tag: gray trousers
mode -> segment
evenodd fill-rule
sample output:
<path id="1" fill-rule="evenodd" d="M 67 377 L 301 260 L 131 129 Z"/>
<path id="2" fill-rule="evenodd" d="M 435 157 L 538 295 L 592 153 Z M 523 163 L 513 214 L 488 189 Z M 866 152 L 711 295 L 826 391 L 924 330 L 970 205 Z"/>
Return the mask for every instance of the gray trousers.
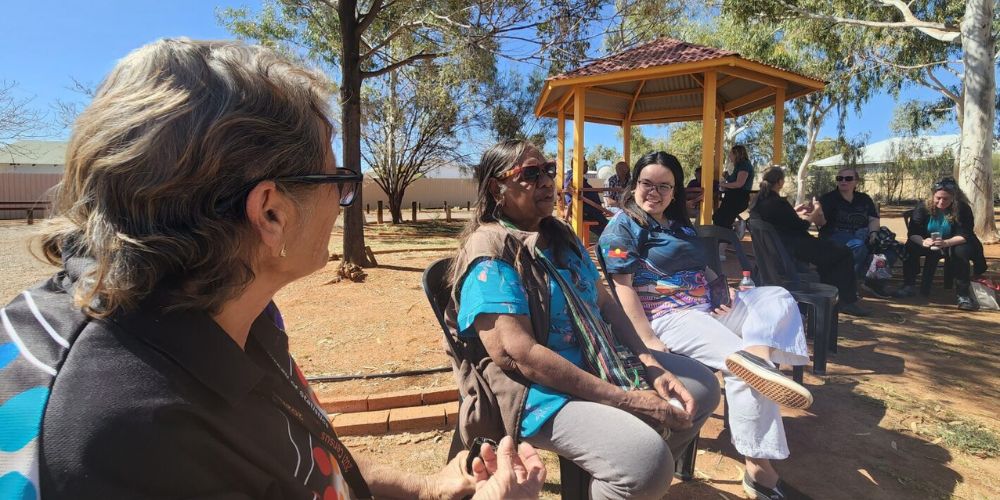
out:
<path id="1" fill-rule="evenodd" d="M 701 363 L 680 355 L 661 353 L 654 353 L 657 360 L 669 371 L 678 377 L 697 402 L 692 429 L 673 432 L 666 442 L 648 425 L 626 411 L 602 404 L 572 399 L 542 427 L 537 434 L 524 440 L 536 447 L 551 451 L 571 460 L 591 475 L 590 499 L 646 498 L 659 499 L 665 495 L 673 479 L 674 459 L 698 434 L 702 426 L 718 405 L 721 396 L 717 377 Z"/>

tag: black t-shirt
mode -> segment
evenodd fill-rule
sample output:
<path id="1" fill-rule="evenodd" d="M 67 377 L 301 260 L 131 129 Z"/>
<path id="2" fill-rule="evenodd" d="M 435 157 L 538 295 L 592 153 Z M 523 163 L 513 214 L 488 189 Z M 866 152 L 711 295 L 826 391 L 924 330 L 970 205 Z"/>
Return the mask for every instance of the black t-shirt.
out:
<path id="1" fill-rule="evenodd" d="M 289 384 L 316 400 L 288 351 L 288 338 L 265 313 L 255 318 L 245 352 L 205 313 L 166 312 L 150 300 L 132 313 L 95 321 L 72 307 L 71 279 L 64 273 L 27 292 L 42 317 L 71 347 L 60 351 L 20 295 L 4 309 L 27 349 L 35 353 L 41 364 L 58 370 L 43 414 L 38 457 L 41 496 L 46 499 L 133 498 L 326 498 L 351 495 L 338 464 L 307 428 L 281 408 L 271 397 L 270 384 Z M 22 356 L 0 376 L 0 393 L 9 393 L 29 379 L 10 375 L 12 368 L 30 377 L 32 368 Z M 298 397 L 291 406 L 304 413 L 316 410 L 311 404 Z"/>
<path id="2" fill-rule="evenodd" d="M 838 190 L 834 190 L 823 195 L 819 200 L 826 222 L 819 230 L 821 236 L 826 236 L 838 232 L 854 232 L 859 229 L 868 227 L 870 217 L 879 218 L 879 213 L 874 202 L 866 193 L 855 192 L 851 203 L 844 199 Z"/>
<path id="3" fill-rule="evenodd" d="M 773 194 L 762 200 L 758 200 L 751 211 L 756 214 L 763 220 L 773 225 L 783 239 L 799 237 L 809 237 L 808 229 L 811 223 L 800 218 L 786 198 Z"/>

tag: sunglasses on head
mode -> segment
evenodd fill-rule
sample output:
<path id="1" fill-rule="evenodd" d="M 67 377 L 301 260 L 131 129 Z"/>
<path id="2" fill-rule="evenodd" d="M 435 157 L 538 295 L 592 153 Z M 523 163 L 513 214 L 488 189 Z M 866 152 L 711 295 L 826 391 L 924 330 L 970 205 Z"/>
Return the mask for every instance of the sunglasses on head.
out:
<path id="1" fill-rule="evenodd" d="M 554 161 L 549 161 L 544 163 L 535 165 L 520 165 L 509 170 L 496 177 L 502 180 L 510 178 L 515 176 L 520 175 L 520 180 L 527 182 L 537 182 L 540 176 L 543 172 L 550 178 L 555 179 L 558 164 Z"/>
<path id="2" fill-rule="evenodd" d="M 933 187 L 933 191 L 945 190 L 950 192 L 954 192 L 957 187 L 957 183 L 953 180 L 947 179 L 935 183 Z"/>
<path id="3" fill-rule="evenodd" d="M 854 180 L 856 178 L 853 176 L 839 176 L 839 175 L 834 178 L 838 182 L 844 181 L 849 182 Z"/>

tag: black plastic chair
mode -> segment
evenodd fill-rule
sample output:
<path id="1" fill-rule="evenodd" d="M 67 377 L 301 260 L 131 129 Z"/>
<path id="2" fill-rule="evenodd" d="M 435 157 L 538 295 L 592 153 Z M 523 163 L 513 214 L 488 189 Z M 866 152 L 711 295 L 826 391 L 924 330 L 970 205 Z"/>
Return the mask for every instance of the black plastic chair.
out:
<path id="1" fill-rule="evenodd" d="M 813 373 L 817 375 L 826 375 L 827 350 L 837 352 L 837 325 L 839 318 L 837 307 L 838 297 L 838 289 L 831 285 L 806 281 L 802 279 L 793 259 L 785 247 L 773 225 L 757 217 L 752 217 L 748 222 L 756 262 L 761 285 L 781 286 L 787 289 L 807 314 L 806 333 L 814 339 Z"/>
<path id="2" fill-rule="evenodd" d="M 703 238 L 714 238 L 718 242 L 713 246 L 706 246 L 710 249 L 717 249 L 719 241 L 727 243 L 733 248 L 742 269 L 753 272 L 753 265 L 743 250 L 742 245 L 736 233 L 731 229 L 713 225 L 698 225 L 695 228 L 697 234 Z M 709 251 L 707 260 L 710 266 L 717 274 L 721 274 L 721 262 L 718 257 L 718 253 Z M 756 280 L 756 275 L 751 278 Z"/>
<path id="3" fill-rule="evenodd" d="M 929 295 L 930 290 L 939 262 L 944 261 L 943 268 L 943 289 L 953 289 L 954 279 L 952 268 L 949 261 L 952 257 L 947 250 L 943 254 L 943 258 L 935 259 L 924 258 L 924 262 L 920 267 L 922 271 L 921 276 L 921 283 L 920 290 L 923 295 Z M 914 209 L 909 209 L 902 213 L 903 220 L 908 234 L 910 222 Z M 907 257 L 919 259 L 922 257 L 915 255 L 911 255 Z M 907 235 L 907 242 L 909 238 Z"/>
<path id="4" fill-rule="evenodd" d="M 445 311 L 450 300 L 451 292 L 451 287 L 449 283 L 449 270 L 451 266 L 452 258 L 444 258 L 436 261 L 426 268 L 422 277 L 422 286 L 437 320 L 443 332 L 450 349 L 454 352 L 461 352 L 456 345 L 456 340 L 453 336 L 445 321 Z M 560 456 L 559 461 L 560 466 L 561 498 L 571 500 L 588 498 L 590 475 L 572 461 Z M 458 426 L 456 425 L 448 456 L 450 462 L 459 452 L 465 449 Z"/>
<path id="5" fill-rule="evenodd" d="M 698 448 L 699 436 L 696 435 L 680 456 L 675 458 L 675 476 L 683 481 L 688 481 L 693 480 Z M 595 245 L 593 249 L 598 265 L 607 284 L 611 295 L 620 306 L 620 299 L 613 283 L 607 271 L 604 259 L 599 245 Z M 724 407 L 723 424 L 725 429 L 729 429 L 728 418 L 728 401 L 724 401 Z M 724 396 L 724 387 L 721 392 Z"/>

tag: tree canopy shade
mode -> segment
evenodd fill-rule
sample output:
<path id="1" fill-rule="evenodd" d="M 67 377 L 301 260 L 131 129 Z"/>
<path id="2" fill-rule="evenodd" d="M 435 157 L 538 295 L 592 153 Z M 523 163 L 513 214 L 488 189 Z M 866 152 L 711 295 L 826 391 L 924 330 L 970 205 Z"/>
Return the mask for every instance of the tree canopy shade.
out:
<path id="1" fill-rule="evenodd" d="M 995 0 L 904 1 L 900 0 L 846 0 L 835 2 L 823 0 L 726 0 L 722 9 L 750 20 L 769 19 L 789 25 L 807 20 L 822 23 L 830 37 L 863 38 L 866 42 L 858 52 L 886 69 L 886 77 L 898 79 L 899 75 L 912 82 L 932 88 L 954 103 L 962 137 L 957 166 L 959 184 L 970 200 L 976 219 L 975 233 L 985 242 L 995 242 L 998 238 L 994 219 L 991 157 L 997 98 L 996 77 L 998 20 Z M 935 76 L 935 71 L 952 72 L 962 82 L 961 89 L 945 85 Z"/>
<path id="2" fill-rule="evenodd" d="M 256 40 L 264 44 L 307 49 L 308 56 L 340 71 L 342 164 L 353 169 L 361 167 L 362 85 L 365 80 L 382 76 L 417 62 L 450 59 L 471 70 L 490 68 L 494 71 L 496 58 L 501 55 L 520 60 L 572 62 L 583 57 L 588 42 L 582 37 L 608 0 L 471 0 L 465 1 L 437 0 L 268 0 L 260 14 L 252 15 L 245 9 L 227 9 L 220 16 L 229 29 L 239 36 Z M 372 266 L 364 251 L 364 218 L 359 201 L 344 214 L 344 257 L 340 274 L 357 275 L 344 271 L 352 266 Z M 515 41 L 520 48 L 517 54 L 504 53 L 505 45 Z M 391 50 L 396 39 L 412 40 L 400 51 Z"/>
<path id="3" fill-rule="evenodd" d="M 574 162 L 581 165 L 584 159 L 583 126 L 585 121 L 622 126 L 626 161 L 630 163 L 630 134 L 632 125 L 702 120 L 702 146 L 701 164 L 703 179 L 714 179 L 723 160 L 721 135 L 726 117 L 734 117 L 775 106 L 774 151 L 772 163 L 781 163 L 783 110 L 785 101 L 821 90 L 826 86 L 824 81 L 744 58 L 736 52 L 693 44 L 670 38 L 661 38 L 596 61 L 576 69 L 547 79 L 535 108 L 536 116 L 557 118 L 559 128 L 557 160 L 560 164 L 558 184 L 562 185 L 565 152 L 564 135 L 565 119 L 574 119 Z M 582 230 L 582 203 L 579 191 L 574 194 L 573 224 L 578 233 Z M 712 197 L 706 196 L 700 214 L 702 223 L 710 222 L 713 208 Z M 583 169 L 574 169 L 573 186 L 582 186 Z"/>

